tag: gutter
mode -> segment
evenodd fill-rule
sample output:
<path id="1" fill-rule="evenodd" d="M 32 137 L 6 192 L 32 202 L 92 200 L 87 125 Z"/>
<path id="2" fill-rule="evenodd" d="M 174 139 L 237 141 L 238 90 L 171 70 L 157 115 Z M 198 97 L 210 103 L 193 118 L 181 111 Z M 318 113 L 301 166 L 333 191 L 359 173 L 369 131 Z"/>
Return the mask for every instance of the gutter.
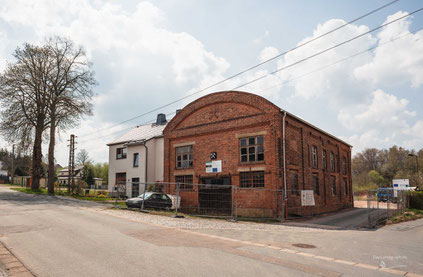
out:
<path id="1" fill-rule="evenodd" d="M 282 203 L 284 218 L 287 219 L 287 187 L 286 168 L 286 127 L 285 125 L 286 113 L 287 115 L 286 111 L 284 111 L 282 128 L 283 136 L 283 180 L 284 184 L 283 201 L 283 205 Z"/>

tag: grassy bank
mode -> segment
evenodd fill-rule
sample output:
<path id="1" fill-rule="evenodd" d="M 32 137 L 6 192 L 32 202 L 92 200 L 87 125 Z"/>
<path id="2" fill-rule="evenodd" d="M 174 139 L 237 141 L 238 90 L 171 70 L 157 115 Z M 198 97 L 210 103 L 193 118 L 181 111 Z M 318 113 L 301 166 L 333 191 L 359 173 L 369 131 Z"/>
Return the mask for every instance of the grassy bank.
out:
<path id="1" fill-rule="evenodd" d="M 407 209 L 407 210 L 403 215 L 399 214 L 397 214 L 388 219 L 387 224 L 395 224 L 403 222 L 410 221 L 418 219 L 423 218 L 423 210 L 415 209 Z"/>
<path id="2" fill-rule="evenodd" d="M 58 191 L 54 193 L 57 195 L 75 198 L 75 199 L 93 201 L 100 203 L 109 204 L 114 204 L 116 199 L 108 197 L 91 196 L 71 195 L 66 193 L 62 191 Z M 47 189 L 43 189 L 33 190 L 29 188 L 14 187 L 10 189 L 17 191 L 29 194 L 46 195 L 48 195 Z M 126 206 L 124 201 L 120 200 L 119 199 L 117 205 L 122 206 Z"/>

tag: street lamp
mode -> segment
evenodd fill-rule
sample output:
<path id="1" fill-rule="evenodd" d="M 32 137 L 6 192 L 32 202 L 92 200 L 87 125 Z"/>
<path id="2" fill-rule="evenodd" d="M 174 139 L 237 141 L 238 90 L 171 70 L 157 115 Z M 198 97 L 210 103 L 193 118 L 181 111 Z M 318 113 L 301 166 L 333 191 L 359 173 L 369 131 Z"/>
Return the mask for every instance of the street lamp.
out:
<path id="1" fill-rule="evenodd" d="M 419 188 L 418 184 L 419 180 L 419 174 L 420 176 L 419 171 L 418 156 L 418 155 L 410 153 L 409 152 L 408 156 L 413 157 L 417 158 L 416 159 L 416 169 L 417 179 L 416 186 Z"/>

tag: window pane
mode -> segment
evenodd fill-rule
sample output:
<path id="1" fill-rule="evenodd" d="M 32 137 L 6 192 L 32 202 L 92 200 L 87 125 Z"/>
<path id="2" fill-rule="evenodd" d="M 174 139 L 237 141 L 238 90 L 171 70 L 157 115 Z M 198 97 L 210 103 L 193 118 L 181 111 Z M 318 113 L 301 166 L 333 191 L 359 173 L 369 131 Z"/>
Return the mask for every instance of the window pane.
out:
<path id="1" fill-rule="evenodd" d="M 241 146 L 246 146 L 247 144 L 247 139 L 241 139 Z"/>
<path id="2" fill-rule="evenodd" d="M 241 156 L 241 162 L 247 162 L 247 155 L 243 155 L 245 156 Z"/>
<path id="3" fill-rule="evenodd" d="M 249 153 L 250 154 L 255 153 L 255 147 L 249 147 L 248 151 Z"/>
<path id="4" fill-rule="evenodd" d="M 241 155 L 246 155 L 247 153 L 247 148 L 241 148 Z"/>
<path id="5" fill-rule="evenodd" d="M 258 146 L 257 149 L 258 154 L 259 153 L 263 153 L 264 149 L 263 150 L 263 146 Z"/>
<path id="6" fill-rule="evenodd" d="M 249 154 L 249 161 L 255 161 L 255 154 Z"/>
<path id="7" fill-rule="evenodd" d="M 263 137 L 262 136 L 258 136 L 257 139 L 257 144 L 263 144 Z"/>
<path id="8" fill-rule="evenodd" d="M 257 161 L 264 161 L 264 154 L 262 153 L 260 154 L 258 154 L 257 157 Z"/>
<path id="9" fill-rule="evenodd" d="M 250 137 L 252 138 L 248 138 L 248 144 L 251 145 L 255 145 L 255 137 Z"/>

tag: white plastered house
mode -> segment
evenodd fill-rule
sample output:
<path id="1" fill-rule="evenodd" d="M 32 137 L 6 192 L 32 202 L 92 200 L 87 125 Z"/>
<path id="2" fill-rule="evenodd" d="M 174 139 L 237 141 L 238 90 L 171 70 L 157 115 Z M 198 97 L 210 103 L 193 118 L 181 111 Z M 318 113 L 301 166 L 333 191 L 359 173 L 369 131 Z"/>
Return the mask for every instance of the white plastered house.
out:
<path id="1" fill-rule="evenodd" d="M 109 144 L 109 168 L 108 189 L 111 193 L 117 185 L 121 191 L 122 186 L 126 187 L 126 197 L 134 197 L 140 194 L 144 191 L 145 183 L 159 182 L 163 181 L 163 171 L 164 147 L 163 130 L 167 123 L 166 118 L 164 114 L 158 114 L 156 123 L 138 126 L 134 128 Z"/>

